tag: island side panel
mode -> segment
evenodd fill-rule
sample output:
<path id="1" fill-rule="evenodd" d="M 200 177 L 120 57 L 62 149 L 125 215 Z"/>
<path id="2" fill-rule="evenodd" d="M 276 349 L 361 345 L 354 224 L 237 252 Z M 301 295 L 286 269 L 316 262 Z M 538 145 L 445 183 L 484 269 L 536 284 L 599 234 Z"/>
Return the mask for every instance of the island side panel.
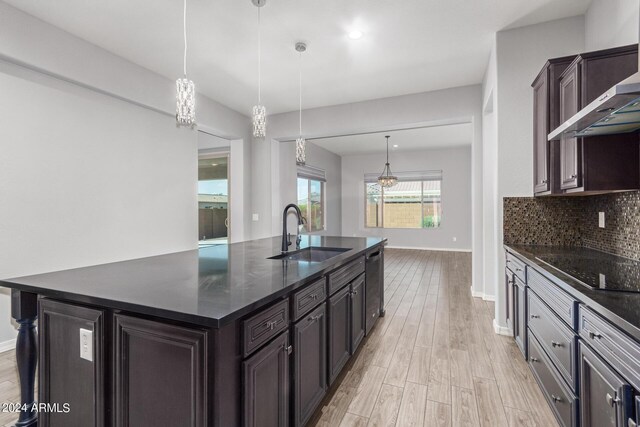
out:
<path id="1" fill-rule="evenodd" d="M 213 403 L 210 406 L 211 418 L 215 427 L 238 426 L 242 423 L 241 409 L 242 399 L 241 368 L 242 364 L 241 331 L 241 321 L 237 320 L 229 324 L 212 330 L 213 337 L 210 363 L 213 368 L 209 377 L 210 385 L 209 390 L 212 390 L 212 397 L 208 400 Z"/>

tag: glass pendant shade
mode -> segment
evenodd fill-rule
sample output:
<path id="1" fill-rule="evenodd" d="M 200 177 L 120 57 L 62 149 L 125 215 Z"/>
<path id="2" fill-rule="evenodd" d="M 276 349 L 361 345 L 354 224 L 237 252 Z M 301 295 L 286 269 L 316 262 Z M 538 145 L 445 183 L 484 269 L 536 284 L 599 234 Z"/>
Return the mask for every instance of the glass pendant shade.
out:
<path id="1" fill-rule="evenodd" d="M 253 122 L 253 136 L 257 138 L 264 138 L 266 134 L 266 110 L 264 106 L 260 105 L 255 105 L 252 112 Z"/>
<path id="2" fill-rule="evenodd" d="M 296 163 L 299 165 L 305 165 L 306 161 L 306 140 L 302 137 L 300 137 L 296 139 Z"/>
<path id="3" fill-rule="evenodd" d="M 195 91 L 194 82 L 184 77 L 176 80 L 176 121 L 179 126 L 188 126 L 192 127 L 195 126 Z"/>

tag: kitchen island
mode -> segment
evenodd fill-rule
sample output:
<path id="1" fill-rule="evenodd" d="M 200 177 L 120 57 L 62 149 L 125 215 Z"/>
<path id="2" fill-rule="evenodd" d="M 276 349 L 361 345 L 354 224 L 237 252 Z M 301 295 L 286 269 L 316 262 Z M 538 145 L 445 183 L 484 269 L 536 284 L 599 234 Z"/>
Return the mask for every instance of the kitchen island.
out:
<path id="1" fill-rule="evenodd" d="M 270 238 L 115 263 L 5 280 L 0 285 L 12 288 L 12 315 L 20 325 L 17 356 L 23 403 L 32 404 L 36 353 L 39 364 L 39 403 L 69 405 L 70 411 L 42 411 L 38 414 L 27 409 L 20 414 L 20 425 L 111 426 L 168 426 L 305 425 L 366 334 L 383 311 L 383 238 L 303 236 L 298 253 L 279 259 L 281 239 Z M 36 338 L 34 323 L 37 316 L 39 330 Z"/>

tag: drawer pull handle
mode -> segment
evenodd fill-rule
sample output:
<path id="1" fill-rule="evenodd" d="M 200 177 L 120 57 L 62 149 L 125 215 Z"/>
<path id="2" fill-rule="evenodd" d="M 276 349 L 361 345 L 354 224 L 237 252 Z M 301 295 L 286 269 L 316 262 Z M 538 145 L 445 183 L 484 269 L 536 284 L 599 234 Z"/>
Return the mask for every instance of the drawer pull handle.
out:
<path id="1" fill-rule="evenodd" d="M 318 315 L 314 316 L 310 316 L 307 320 L 310 322 L 314 322 L 319 320 L 322 316 L 323 315 Z"/>
<path id="2" fill-rule="evenodd" d="M 277 321 L 270 321 L 272 322 L 267 322 L 267 328 L 270 330 L 274 330 L 278 323 Z"/>
<path id="3" fill-rule="evenodd" d="M 561 397 L 557 396 L 556 396 L 552 394 L 551 397 L 553 401 L 558 403 L 563 401 Z"/>
<path id="4" fill-rule="evenodd" d="M 354 296 L 356 296 L 358 293 L 357 289 L 356 291 L 352 291 L 351 295 L 352 294 Z"/>
<path id="5" fill-rule="evenodd" d="M 516 268 L 516 272 L 521 272 L 524 271 L 520 268 Z"/>
<path id="6" fill-rule="evenodd" d="M 532 357 L 530 358 L 531 362 L 539 362 L 539 358 L 538 360 L 536 357 Z"/>
<path id="7" fill-rule="evenodd" d="M 589 338 L 592 339 L 598 338 L 598 339 L 602 338 L 602 335 L 600 333 L 589 331 L 587 331 Z"/>
<path id="8" fill-rule="evenodd" d="M 563 343 L 559 343 L 559 342 L 552 341 L 551 343 L 552 347 L 563 347 L 564 345 Z"/>
<path id="9" fill-rule="evenodd" d="M 616 396 L 615 398 L 613 397 L 608 393 L 606 395 L 606 400 L 609 405 L 613 407 L 614 406 L 621 402 L 621 399 Z"/>
<path id="10" fill-rule="evenodd" d="M 531 317 L 533 319 L 539 319 L 540 317 L 540 316 L 535 314 L 531 314 L 530 318 Z"/>
<path id="11" fill-rule="evenodd" d="M 310 297 L 314 300 L 316 300 L 318 297 L 318 295 L 316 294 L 311 294 Z"/>
<path id="12" fill-rule="evenodd" d="M 507 258 L 506 263 L 510 263 L 512 261 L 508 259 Z"/>

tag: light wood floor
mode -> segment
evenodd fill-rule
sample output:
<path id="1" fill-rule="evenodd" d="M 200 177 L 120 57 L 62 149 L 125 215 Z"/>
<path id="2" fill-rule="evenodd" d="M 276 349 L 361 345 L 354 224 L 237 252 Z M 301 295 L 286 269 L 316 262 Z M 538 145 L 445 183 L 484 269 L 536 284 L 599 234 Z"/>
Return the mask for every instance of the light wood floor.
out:
<path id="1" fill-rule="evenodd" d="M 487 427 L 510 426 L 558 426 L 527 365 L 512 339 L 493 333 L 494 304 L 470 296 L 471 255 L 466 253 L 387 249 L 385 253 L 385 286 L 386 316 L 381 319 L 337 381 L 335 391 L 326 398 L 310 424 L 318 426 L 480 426 Z M 13 352 L 0 353 L 0 402 L 19 402 L 18 383 Z M 0 414 L 0 427 L 15 421 L 15 414 Z"/>

